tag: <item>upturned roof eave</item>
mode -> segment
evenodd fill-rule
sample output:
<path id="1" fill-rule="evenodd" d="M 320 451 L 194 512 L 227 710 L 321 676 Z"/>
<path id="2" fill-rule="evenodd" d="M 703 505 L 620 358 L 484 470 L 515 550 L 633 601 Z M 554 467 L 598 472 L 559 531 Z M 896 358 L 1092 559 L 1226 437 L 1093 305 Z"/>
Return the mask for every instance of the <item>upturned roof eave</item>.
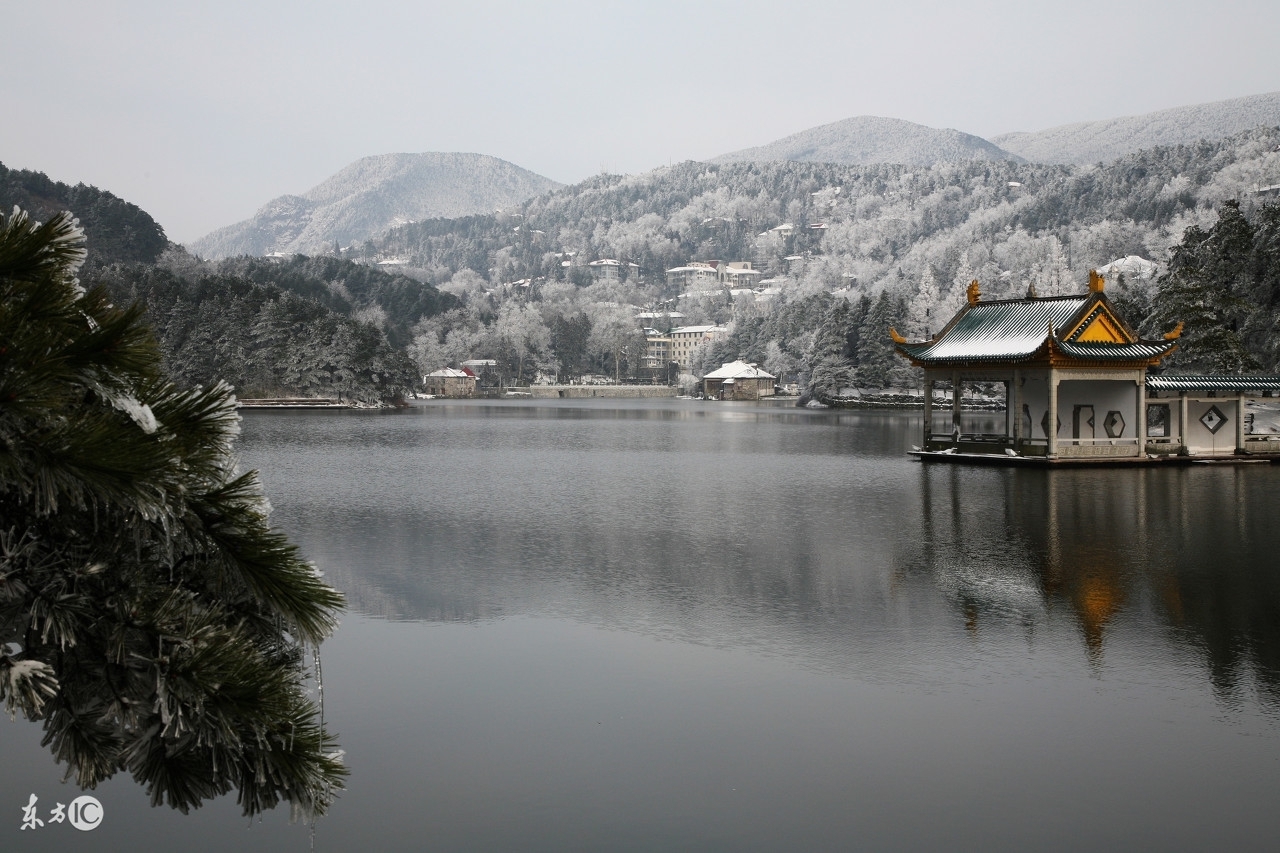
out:
<path id="1" fill-rule="evenodd" d="M 1176 349 L 1175 342 L 1139 341 L 1132 344 L 1115 345 L 1117 350 L 1129 350 L 1109 358 L 1103 350 L 1085 354 L 1074 354 L 1063 350 L 1058 339 L 1046 336 L 1046 340 L 1033 350 L 1010 353 L 968 353 L 961 355 L 934 357 L 911 351 L 923 345 L 900 344 L 895 347 L 897 352 L 917 367 L 925 368 L 958 367 L 967 368 L 1024 366 L 1029 367 L 1061 367 L 1074 366 L 1085 367 L 1104 366 L 1115 369 L 1123 369 L 1156 366 Z M 1147 353 L 1133 353 L 1132 348 L 1143 345 L 1157 351 Z"/>

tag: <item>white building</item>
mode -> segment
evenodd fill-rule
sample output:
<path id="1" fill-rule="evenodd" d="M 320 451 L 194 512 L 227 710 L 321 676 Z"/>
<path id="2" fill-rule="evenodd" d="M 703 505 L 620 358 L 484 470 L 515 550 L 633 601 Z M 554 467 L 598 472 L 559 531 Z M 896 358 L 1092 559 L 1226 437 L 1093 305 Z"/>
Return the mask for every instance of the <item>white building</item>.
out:
<path id="1" fill-rule="evenodd" d="M 727 332 L 727 328 L 723 326 L 711 325 L 700 325 L 698 326 L 685 326 L 674 329 L 669 333 L 670 343 L 669 359 L 678 363 L 682 372 L 688 372 L 691 367 L 691 355 L 695 347 L 714 340 Z"/>
<path id="2" fill-rule="evenodd" d="M 630 262 L 625 264 L 619 260 L 606 258 L 592 261 L 587 265 L 594 282 L 609 282 L 616 283 L 622 280 L 624 272 L 628 280 L 634 281 L 638 275 L 639 265 Z"/>
<path id="3" fill-rule="evenodd" d="M 702 290 L 719 285 L 719 274 L 715 265 L 701 262 L 693 262 L 685 266 L 673 268 L 666 271 L 667 286 L 669 290 L 685 291 Z"/>

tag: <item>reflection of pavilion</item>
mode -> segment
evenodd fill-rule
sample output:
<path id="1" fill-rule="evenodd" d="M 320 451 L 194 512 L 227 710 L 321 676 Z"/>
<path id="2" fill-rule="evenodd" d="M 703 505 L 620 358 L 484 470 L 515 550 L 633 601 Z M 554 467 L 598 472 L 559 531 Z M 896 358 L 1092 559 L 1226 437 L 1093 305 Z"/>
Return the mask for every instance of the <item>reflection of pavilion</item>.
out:
<path id="1" fill-rule="evenodd" d="M 1271 547 L 1277 476 L 1271 466 L 1152 467 L 1138 470 L 971 468 L 963 466 L 920 466 L 921 536 L 908 567 L 922 569 L 973 634 L 1010 629 L 1025 631 L 1029 644 L 1066 613 L 1091 663 L 1100 664 L 1117 638 L 1128 650 L 1153 640 L 1172 654 L 1205 661 L 1216 690 L 1226 697 L 1245 684 L 1255 684 L 1270 705 L 1280 708 L 1280 623 L 1274 618 L 1280 597 L 1272 569 Z"/>
<path id="2" fill-rule="evenodd" d="M 1124 461 L 1211 454 L 1280 453 L 1280 441 L 1246 438 L 1244 411 L 1248 399 L 1280 389 L 1280 377 L 1149 377 L 1147 373 L 1175 349 L 1181 326 L 1158 340 L 1142 340 L 1117 313 L 1105 295 L 1105 281 L 1092 272 L 1087 295 L 983 301 L 976 281 L 969 286 L 969 303 L 932 339 L 911 344 L 891 329 L 899 353 L 924 370 L 924 428 L 920 458 L 1000 461 L 1005 462 Z M 1005 389 L 1006 421 L 1003 434 L 964 434 L 961 429 L 961 396 L 965 382 L 1002 383 Z M 934 387 L 938 383 L 948 383 L 952 392 L 952 425 L 948 433 L 934 433 L 932 411 Z M 1163 399 L 1169 392 L 1182 392 L 1176 414 Z"/>
<path id="3" fill-rule="evenodd" d="M 996 624 L 1023 626 L 1031 635 L 1054 618 L 1053 613 L 1069 613 L 1091 661 L 1102 659 L 1106 628 L 1133 600 L 1146 597 L 1132 586 L 1153 581 L 1143 564 L 1143 554 L 1133 549 L 1147 513 L 1147 473 L 1121 479 L 1108 488 L 1081 489 L 1082 478 L 1096 479 L 1097 473 L 1082 471 L 989 471 L 981 473 L 954 466 L 928 466 L 921 470 L 922 529 L 926 531 L 921 556 L 939 590 L 958 608 L 971 632 Z"/>

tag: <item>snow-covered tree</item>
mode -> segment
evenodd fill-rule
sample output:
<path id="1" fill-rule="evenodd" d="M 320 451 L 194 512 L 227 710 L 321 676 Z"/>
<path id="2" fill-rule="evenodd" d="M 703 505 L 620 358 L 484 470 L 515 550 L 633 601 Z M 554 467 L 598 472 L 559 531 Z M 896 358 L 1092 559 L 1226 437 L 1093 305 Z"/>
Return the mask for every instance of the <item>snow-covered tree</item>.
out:
<path id="1" fill-rule="evenodd" d="M 250 816 L 285 800 L 307 817 L 323 813 L 347 772 L 306 688 L 307 656 L 333 629 L 343 600 L 267 521 L 267 505 L 254 473 L 238 474 L 232 444 L 239 427 L 234 398 L 223 382 L 196 389 L 176 387 L 162 372 L 159 352 L 138 308 L 120 310 L 100 286 L 84 291 L 74 276 L 85 256 L 83 236 L 68 213 L 58 213 L 41 226 L 18 210 L 0 221 L 0 638 L 0 696 L 9 711 L 43 723 L 46 743 L 78 785 L 89 789 L 124 770 L 148 788 L 152 800 L 184 811 L 233 790 Z"/>

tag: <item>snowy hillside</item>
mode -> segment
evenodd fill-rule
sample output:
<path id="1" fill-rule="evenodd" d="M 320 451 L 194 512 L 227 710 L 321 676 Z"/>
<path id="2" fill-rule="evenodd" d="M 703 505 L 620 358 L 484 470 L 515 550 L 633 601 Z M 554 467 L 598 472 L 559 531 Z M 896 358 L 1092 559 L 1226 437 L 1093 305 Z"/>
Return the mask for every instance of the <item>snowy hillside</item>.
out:
<path id="1" fill-rule="evenodd" d="M 898 119 L 869 116 L 860 116 L 809 129 L 758 147 L 745 149 L 716 157 L 710 162 L 776 161 L 825 162 L 846 165 L 865 165 L 881 163 L 928 166 L 939 163 L 978 160 L 1019 160 L 1016 156 L 981 138 L 952 129 L 937 129 Z"/>
<path id="2" fill-rule="evenodd" d="M 1110 161 L 1141 149 L 1219 139 L 1261 126 L 1274 127 L 1280 125 L 1280 91 L 1211 103 L 1168 109 L 1142 115 L 1070 124 L 1030 133 L 1011 133 L 993 137 L 991 142 L 1032 162 L 1071 164 L 1084 164 Z"/>
<path id="3" fill-rule="evenodd" d="M 285 195 L 268 202 L 251 219 L 220 229 L 190 244 L 190 251 L 207 258 L 287 252 L 309 253 L 359 242 L 406 222 L 439 217 L 455 218 L 512 206 L 560 186 L 556 182 L 492 156 L 462 153 L 419 153 L 369 156 L 352 164 L 303 195 Z"/>

